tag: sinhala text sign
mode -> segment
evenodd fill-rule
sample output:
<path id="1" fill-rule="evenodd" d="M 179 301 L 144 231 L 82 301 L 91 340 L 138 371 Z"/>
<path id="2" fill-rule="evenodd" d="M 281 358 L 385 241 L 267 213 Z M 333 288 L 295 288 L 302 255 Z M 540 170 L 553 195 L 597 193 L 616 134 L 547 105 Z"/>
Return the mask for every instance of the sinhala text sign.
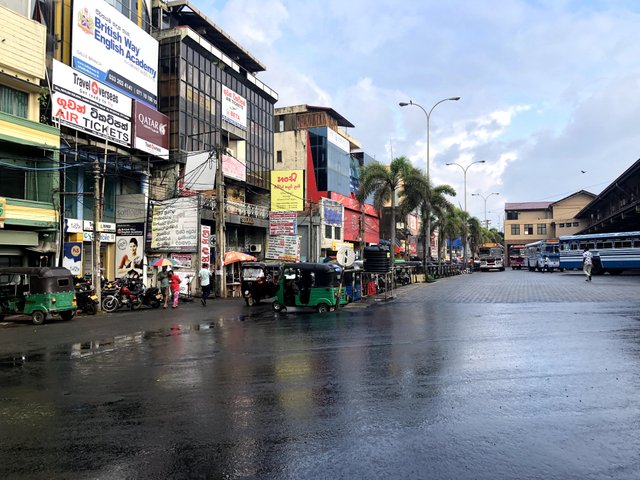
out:
<path id="1" fill-rule="evenodd" d="M 157 107 L 158 42 L 111 6 L 101 0 L 74 0 L 73 5 L 72 30 L 72 67 L 116 89 L 153 107 Z"/>
<path id="2" fill-rule="evenodd" d="M 292 235 L 280 235 L 278 236 L 268 236 L 267 249 L 265 258 L 274 260 L 287 261 L 300 261 L 300 240 L 298 236 Z"/>
<path id="3" fill-rule="evenodd" d="M 198 248 L 198 204 L 197 197 L 182 197 L 154 203 L 153 210 L 151 240 L 151 249 L 157 251 L 180 252 L 196 252 Z"/>
<path id="4" fill-rule="evenodd" d="M 269 235 L 297 235 L 297 212 L 287 212 L 284 211 L 280 212 L 269 212 Z"/>
<path id="5" fill-rule="evenodd" d="M 244 130 L 247 130 L 247 104 L 246 99 L 238 94 L 230 88 L 223 86 L 222 89 L 222 118 L 228 122 Z"/>
<path id="6" fill-rule="evenodd" d="M 129 97 L 77 71 L 54 59 L 53 63 L 52 98 L 52 119 L 67 127 L 87 133 L 127 147 L 131 146 L 131 118 L 132 102 Z"/>
<path id="7" fill-rule="evenodd" d="M 271 211 L 300 211 L 304 210 L 304 170 L 273 170 L 271 173 Z"/>

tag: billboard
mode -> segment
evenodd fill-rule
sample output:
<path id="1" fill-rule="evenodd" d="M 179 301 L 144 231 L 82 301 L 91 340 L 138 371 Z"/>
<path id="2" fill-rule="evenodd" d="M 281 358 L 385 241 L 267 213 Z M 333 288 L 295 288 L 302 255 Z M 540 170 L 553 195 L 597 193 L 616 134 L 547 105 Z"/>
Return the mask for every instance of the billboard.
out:
<path id="1" fill-rule="evenodd" d="M 287 212 L 284 211 L 280 212 L 269 212 L 269 234 L 273 236 L 278 235 L 297 235 L 297 212 Z"/>
<path id="2" fill-rule="evenodd" d="M 151 244 L 151 249 L 158 251 L 179 252 L 197 252 L 199 236 L 198 219 L 198 197 L 182 197 L 154 203 L 152 211 Z"/>
<path id="3" fill-rule="evenodd" d="M 247 104 L 246 99 L 238 94 L 230 88 L 223 86 L 222 89 L 222 118 L 226 121 L 235 125 L 236 126 L 245 130 L 247 129 Z"/>
<path id="4" fill-rule="evenodd" d="M 304 210 L 304 170 L 273 170 L 271 173 L 271 211 L 300 211 Z"/>
<path id="5" fill-rule="evenodd" d="M 110 142 L 128 147 L 131 146 L 131 99 L 125 95 L 77 71 L 54 59 L 53 63 L 52 96 L 52 117 L 54 121 L 73 129 L 85 132 L 100 138 L 106 139 Z"/>
<path id="6" fill-rule="evenodd" d="M 222 154 L 222 163 L 223 173 L 225 177 L 232 178 L 244 182 L 246 181 L 246 165 L 245 161 L 236 158 L 230 155 Z"/>
<path id="7" fill-rule="evenodd" d="M 300 238 L 295 235 L 281 235 L 277 236 L 268 236 L 267 251 L 264 258 L 275 260 L 295 262 L 300 260 Z"/>
<path id="8" fill-rule="evenodd" d="M 144 247 L 144 223 L 118 223 L 116 230 L 116 254 L 115 259 L 116 265 L 116 276 L 120 278 L 126 275 L 130 275 L 135 272 L 138 277 L 142 276 L 143 272 L 144 257 L 143 253 Z"/>
<path id="9" fill-rule="evenodd" d="M 138 101 L 133 101 L 133 147 L 156 156 L 167 158 L 169 153 L 169 120 L 167 116 L 153 109 Z"/>
<path id="10" fill-rule="evenodd" d="M 73 5 L 72 30 L 72 67 L 98 80 L 127 95 L 151 106 L 157 109 L 158 42 L 110 5 L 101 0 L 74 0 Z"/>

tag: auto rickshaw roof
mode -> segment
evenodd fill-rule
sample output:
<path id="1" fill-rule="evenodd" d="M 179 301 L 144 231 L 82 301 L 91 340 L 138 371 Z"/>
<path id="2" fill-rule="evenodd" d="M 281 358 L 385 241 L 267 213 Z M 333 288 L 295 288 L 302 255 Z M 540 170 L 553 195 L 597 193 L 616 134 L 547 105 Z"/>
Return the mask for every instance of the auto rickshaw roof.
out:
<path id="1" fill-rule="evenodd" d="M 332 272 L 341 271 L 342 269 L 339 264 L 331 263 L 324 263 L 302 262 L 296 262 L 294 263 L 287 263 L 283 265 L 283 268 L 295 268 L 300 270 Z"/>
<path id="2" fill-rule="evenodd" d="M 42 278 L 48 278 L 68 276 L 72 276 L 71 272 L 66 268 L 62 267 L 0 267 L 0 275 L 5 274 L 15 274 L 36 275 Z"/>

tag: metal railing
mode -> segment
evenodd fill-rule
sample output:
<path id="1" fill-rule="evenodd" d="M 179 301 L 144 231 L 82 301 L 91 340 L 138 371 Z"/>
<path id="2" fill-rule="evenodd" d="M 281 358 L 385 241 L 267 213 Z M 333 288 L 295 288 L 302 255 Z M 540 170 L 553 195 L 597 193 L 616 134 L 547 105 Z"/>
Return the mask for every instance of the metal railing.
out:
<path id="1" fill-rule="evenodd" d="M 263 206 L 241 202 L 225 200 L 225 213 L 248 217 L 263 219 L 269 219 L 269 208 Z M 215 198 L 205 197 L 202 201 L 202 206 L 204 208 L 216 211 L 216 202 Z"/>

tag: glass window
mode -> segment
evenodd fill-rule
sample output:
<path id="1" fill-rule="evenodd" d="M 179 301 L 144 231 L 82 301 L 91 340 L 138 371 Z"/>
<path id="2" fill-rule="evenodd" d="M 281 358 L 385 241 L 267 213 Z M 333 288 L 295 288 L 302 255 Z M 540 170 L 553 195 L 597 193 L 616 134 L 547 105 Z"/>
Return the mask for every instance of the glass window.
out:
<path id="1" fill-rule="evenodd" d="M 507 211 L 507 220 L 517 220 L 518 218 L 518 212 L 512 211 Z"/>
<path id="2" fill-rule="evenodd" d="M 335 227 L 335 237 L 336 239 L 340 239 L 341 237 L 341 227 Z"/>
<path id="3" fill-rule="evenodd" d="M 332 226 L 330 225 L 325 225 L 325 238 L 332 238 Z"/>
<path id="4" fill-rule="evenodd" d="M 533 224 L 525 224 L 524 227 L 524 235 L 533 235 Z"/>
<path id="5" fill-rule="evenodd" d="M 278 163 L 282 163 L 282 151 L 280 150 L 279 149 L 276 153 L 277 157 L 276 162 Z"/>
<path id="6" fill-rule="evenodd" d="M 514 235 L 520 235 L 520 225 L 518 224 L 512 224 L 511 227 L 511 234 Z"/>
<path id="7" fill-rule="evenodd" d="M 573 227 L 579 227 L 580 225 L 580 223 L 578 222 L 573 222 Z"/>
<path id="8" fill-rule="evenodd" d="M 23 118 L 27 118 L 28 112 L 28 94 L 24 92 L 10 88 L 6 86 L 0 85 L 0 112 L 16 116 Z"/>
<path id="9" fill-rule="evenodd" d="M 537 224 L 537 234 L 540 235 L 546 235 L 547 233 L 547 225 L 545 224 Z"/>

